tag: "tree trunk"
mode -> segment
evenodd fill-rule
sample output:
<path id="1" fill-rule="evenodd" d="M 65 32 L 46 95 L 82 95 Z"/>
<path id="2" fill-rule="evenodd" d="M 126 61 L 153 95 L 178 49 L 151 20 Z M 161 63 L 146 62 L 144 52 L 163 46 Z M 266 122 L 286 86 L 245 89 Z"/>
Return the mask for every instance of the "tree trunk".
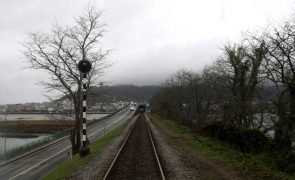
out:
<path id="1" fill-rule="evenodd" d="M 284 92 L 282 94 L 279 101 L 278 106 L 278 111 L 279 119 L 277 123 L 276 122 L 275 130 L 274 143 L 277 151 L 290 151 L 292 147 L 292 134 L 294 130 L 295 124 L 295 117 L 294 113 L 295 109 L 295 92 L 293 88 L 289 88 L 288 90 L 289 94 L 288 98 L 286 98 Z"/>
<path id="2" fill-rule="evenodd" d="M 72 151 L 73 154 L 77 154 L 79 151 L 81 144 L 81 121 L 82 117 L 81 102 L 82 102 L 80 97 L 81 95 L 81 91 L 80 93 L 78 89 L 77 95 L 78 97 L 74 103 L 75 113 L 75 120 L 74 127 L 71 133 L 71 137 Z"/>

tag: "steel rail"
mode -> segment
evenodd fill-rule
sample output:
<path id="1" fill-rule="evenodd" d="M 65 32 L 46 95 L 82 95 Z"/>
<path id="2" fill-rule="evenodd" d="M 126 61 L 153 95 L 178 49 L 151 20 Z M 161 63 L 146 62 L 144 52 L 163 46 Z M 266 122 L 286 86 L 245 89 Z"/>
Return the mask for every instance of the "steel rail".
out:
<path id="1" fill-rule="evenodd" d="M 149 127 L 148 122 L 146 120 L 146 115 L 145 117 L 145 121 L 144 119 L 146 126 L 146 127 L 148 131 L 149 137 L 151 138 L 149 138 L 151 142 L 154 154 L 155 157 L 157 162 L 158 168 L 160 172 L 162 179 L 163 180 L 165 180 L 165 178 L 161 164 L 158 156 L 157 151 L 155 147 L 154 143 Z"/>
<path id="2" fill-rule="evenodd" d="M 125 148 L 125 145 L 134 129 L 136 123 L 138 119 L 138 117 L 137 116 L 136 120 L 132 126 L 132 127 L 129 132 L 124 141 L 115 157 L 107 171 L 103 179 L 104 180 L 106 180 L 110 174 L 110 173 L 118 159 L 119 158 L 123 148 Z M 161 164 L 158 157 L 157 153 L 152 136 L 151 135 L 150 130 L 146 121 L 146 116 L 144 116 L 145 126 L 147 129 L 149 136 L 149 137 L 152 147 L 154 154 L 155 157 L 157 162 L 157 166 L 160 172 L 162 180 L 165 180 L 165 178 Z"/>
<path id="3" fill-rule="evenodd" d="M 125 139 L 119 150 L 111 164 L 109 168 L 108 169 L 108 170 L 103 179 L 104 180 L 106 180 L 110 173 L 113 167 L 117 161 L 118 158 L 121 153 L 122 149 L 124 148 L 127 141 L 128 141 L 129 137 L 132 132 L 134 128 L 138 117 L 137 117 L 135 122 L 133 123 L 132 127 L 128 133 L 128 134 Z"/>

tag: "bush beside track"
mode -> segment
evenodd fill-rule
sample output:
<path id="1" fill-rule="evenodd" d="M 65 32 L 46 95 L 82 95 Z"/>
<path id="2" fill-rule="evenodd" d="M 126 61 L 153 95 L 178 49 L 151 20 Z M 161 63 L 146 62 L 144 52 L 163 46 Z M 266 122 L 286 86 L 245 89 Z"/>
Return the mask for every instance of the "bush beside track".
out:
<path id="1" fill-rule="evenodd" d="M 215 164 L 233 171 L 244 178 L 249 179 L 295 179 L 295 175 L 294 172 L 282 172 L 275 162 L 278 162 L 275 156 L 264 151 L 260 153 L 248 153 L 240 151 L 237 146 L 229 142 L 228 136 L 224 134 L 216 134 L 224 138 L 228 140 L 228 141 L 219 140 L 203 134 L 205 133 L 194 132 L 189 128 L 171 120 L 163 118 L 155 114 L 149 114 L 149 115 L 154 123 L 166 129 L 171 133 L 173 137 L 178 137 L 190 149 L 198 154 L 203 158 L 215 163 Z M 284 160 L 283 156 L 280 158 L 281 166 L 287 166 L 288 163 L 291 164 L 290 159 L 290 155 L 286 154 L 284 157 L 289 156 Z M 253 132 L 245 132 L 244 137 L 251 137 Z M 251 151 L 251 149 L 245 148 L 245 151 Z M 228 134 L 234 132 L 227 131 Z M 251 141 L 249 139 L 249 144 Z M 244 145 L 247 147 L 247 144 Z M 264 142 L 263 140 L 260 142 Z M 257 142 L 261 141 L 259 140 Z"/>

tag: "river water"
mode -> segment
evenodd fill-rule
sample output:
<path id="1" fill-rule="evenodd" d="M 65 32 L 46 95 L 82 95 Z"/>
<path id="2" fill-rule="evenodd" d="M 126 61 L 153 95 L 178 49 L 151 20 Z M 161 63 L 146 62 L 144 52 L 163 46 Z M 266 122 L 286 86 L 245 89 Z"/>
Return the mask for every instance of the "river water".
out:
<path id="1" fill-rule="evenodd" d="M 39 134 L 34 134 L 35 137 L 28 137 L 30 138 L 24 137 L 26 138 L 20 137 L 13 137 L 6 138 L 6 150 L 8 151 L 12 149 L 20 146 L 25 145 L 34 141 L 37 141 L 44 138 L 45 137 L 49 135 Z M 49 120 L 56 119 L 51 116 L 53 115 L 43 114 L 8 114 L 6 120 L 8 121 L 27 120 Z M 87 114 L 87 120 L 99 119 L 109 114 Z M 5 139 L 4 137 L 0 137 L 0 154 L 3 154 L 5 150 Z M 4 121 L 5 120 L 5 116 L 4 114 L 0 114 L 0 121 Z M 74 117 L 73 114 L 72 117 Z M 2 132 L 0 132 L 0 133 L 4 133 Z"/>

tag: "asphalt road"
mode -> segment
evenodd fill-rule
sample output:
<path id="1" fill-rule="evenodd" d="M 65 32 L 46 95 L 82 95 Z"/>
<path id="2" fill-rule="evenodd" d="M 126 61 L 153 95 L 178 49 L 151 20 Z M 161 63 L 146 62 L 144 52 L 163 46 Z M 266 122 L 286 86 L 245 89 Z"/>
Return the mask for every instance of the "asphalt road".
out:
<path id="1" fill-rule="evenodd" d="M 0 180 L 10 180 L 14 179 L 25 180 L 35 180 L 40 179 L 47 174 L 53 169 L 63 162 L 69 159 L 69 153 L 71 150 L 71 146 L 69 138 L 68 138 L 37 152 L 35 152 L 25 157 L 1 167 L 0 168 Z M 103 135 L 131 117 L 133 113 L 129 111 L 129 108 L 126 108 L 109 118 L 104 121 L 98 123 L 87 128 L 87 134 L 90 142 L 95 140 L 103 136 Z"/>

